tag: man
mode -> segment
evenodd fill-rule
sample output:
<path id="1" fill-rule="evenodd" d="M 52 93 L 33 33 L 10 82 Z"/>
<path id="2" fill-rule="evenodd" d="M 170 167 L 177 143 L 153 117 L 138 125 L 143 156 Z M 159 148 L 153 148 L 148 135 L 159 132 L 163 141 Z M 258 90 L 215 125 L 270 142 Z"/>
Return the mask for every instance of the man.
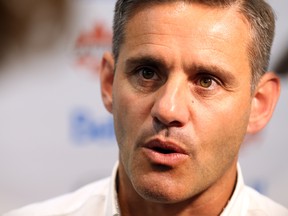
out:
<path id="1" fill-rule="evenodd" d="M 274 18 L 271 8 L 262 0 L 208 0 L 204 1 L 196 0 L 177 1 L 160 0 L 120 0 L 116 3 L 114 23 L 113 54 L 105 53 L 102 60 L 101 77 L 101 88 L 103 101 L 107 109 L 114 116 L 116 138 L 119 146 L 119 164 L 114 169 L 112 177 L 89 185 L 71 194 L 13 212 L 7 215 L 51 216 L 100 215 L 122 215 L 126 216 L 158 215 L 180 215 L 219 215 L 224 216 L 251 215 L 274 215 L 281 216 L 288 215 L 288 210 L 244 185 L 240 168 L 237 164 L 239 149 L 246 134 L 257 133 L 267 124 L 272 114 L 279 95 L 280 81 L 273 73 L 266 73 L 274 31 Z"/>

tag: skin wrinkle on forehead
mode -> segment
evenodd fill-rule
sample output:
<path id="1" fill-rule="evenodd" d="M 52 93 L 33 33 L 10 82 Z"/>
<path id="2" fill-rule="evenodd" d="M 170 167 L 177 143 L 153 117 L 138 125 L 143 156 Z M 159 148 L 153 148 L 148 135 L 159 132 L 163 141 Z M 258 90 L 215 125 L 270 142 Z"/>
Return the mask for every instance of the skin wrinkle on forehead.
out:
<path id="1" fill-rule="evenodd" d="M 235 20 L 237 23 L 241 21 L 240 20 L 245 19 L 241 14 L 237 12 L 236 8 L 228 8 L 230 9 L 224 8 L 225 9 L 220 8 L 212 9 L 209 7 L 205 8 L 205 7 L 200 10 L 205 13 L 205 16 L 211 16 L 211 9 L 213 12 L 212 16 L 216 13 L 218 15 L 213 17 L 213 22 L 215 25 L 210 30 L 209 36 L 206 31 L 204 35 L 190 35 L 190 29 L 186 29 L 187 34 L 177 34 L 177 28 L 185 27 L 185 23 L 182 24 L 170 22 L 166 24 L 164 20 L 155 20 L 157 19 L 152 20 L 150 26 L 140 26 L 148 31 L 144 33 L 139 35 L 135 35 L 135 32 L 129 26 L 133 24 L 136 20 L 132 19 L 127 23 L 126 30 L 126 36 L 127 42 L 131 43 L 131 38 L 138 38 L 138 40 L 134 40 L 134 43 L 141 44 L 141 37 L 145 36 L 150 33 L 151 38 L 154 34 L 165 37 L 166 35 L 170 37 L 168 29 L 176 29 L 176 31 L 170 32 L 175 35 L 183 38 L 183 39 L 191 37 L 199 37 L 202 41 L 206 41 L 207 46 L 212 45 L 214 44 L 209 44 L 209 37 L 212 38 L 212 37 L 224 42 L 230 39 L 226 35 L 226 29 L 231 26 L 224 26 L 219 23 L 227 17 L 231 16 L 235 16 Z M 144 8 L 133 15 L 133 17 L 139 17 L 143 16 L 145 20 L 146 19 L 150 19 L 148 15 L 155 17 L 154 12 L 156 11 L 150 10 L 147 13 L 147 10 L 150 9 L 147 5 L 147 9 Z M 176 7 L 181 9 L 181 11 L 188 7 L 187 3 L 181 2 L 182 3 L 177 2 Z M 158 23 L 161 22 L 161 28 L 155 32 L 152 29 L 153 25 Z M 243 42 L 243 48 L 247 49 L 247 46 L 245 42 L 246 37 L 241 38 Z M 206 29 L 206 25 L 199 27 L 198 25 L 199 30 Z M 170 17 L 174 14 L 166 13 L 166 16 Z M 243 21 L 242 25 L 243 24 L 247 25 L 247 22 Z M 161 6 L 167 7 L 167 5 L 161 5 Z M 246 57 L 248 61 L 248 52 Z M 159 45 L 164 42 L 160 41 Z M 128 28 L 129 30 L 129 34 L 127 34 Z M 239 14 L 242 17 L 239 19 Z M 155 7 L 159 7 L 157 4 Z M 176 16 L 179 16 L 176 12 Z M 167 46 L 164 43 L 163 46 Z M 221 48 L 219 51 L 222 52 Z M 165 30 L 165 33 L 162 31 Z M 211 49 L 211 46 L 208 48 Z"/>
<path id="2" fill-rule="evenodd" d="M 193 4 L 194 6 L 198 6 L 202 7 L 202 10 L 205 10 L 205 15 L 202 16 L 207 16 L 211 13 L 215 18 L 215 12 L 217 15 L 217 21 L 213 23 L 220 23 L 222 19 L 223 20 L 232 15 L 237 15 L 235 14 L 241 15 L 243 22 L 244 23 L 249 26 L 249 24 L 245 17 L 239 12 L 237 10 L 237 6 L 232 6 L 228 8 L 222 8 L 216 7 L 214 8 L 210 6 L 203 5 L 199 3 L 189 3 L 181 1 L 177 2 L 173 3 L 169 2 L 157 5 L 158 4 L 146 5 L 144 4 L 142 8 L 138 8 L 128 20 L 127 24 L 126 22 L 126 27 L 134 20 L 133 17 L 137 15 L 138 16 L 143 16 L 147 18 L 152 15 L 153 16 L 154 11 L 149 9 L 153 7 L 169 7 L 169 5 L 174 4 L 176 5 L 176 9 L 175 9 L 171 12 L 172 11 L 167 11 L 166 16 L 179 16 L 183 17 L 186 9 L 187 10 L 190 6 L 188 5 Z M 225 35 L 225 31 L 218 31 L 221 30 L 221 25 L 216 25 L 212 28 L 211 32 L 223 32 Z M 171 25 L 175 25 L 175 27 L 180 26 L 181 26 L 181 23 L 165 23 L 162 19 L 161 23 L 162 25 L 167 24 L 171 26 Z M 155 23 L 159 22 L 159 20 L 154 19 L 153 22 Z M 188 15 L 185 20 L 189 20 L 189 13 Z M 201 28 L 206 29 L 206 25 Z M 240 21 L 236 18 L 235 21 L 237 20 Z"/>
<path id="3" fill-rule="evenodd" d="M 205 37 L 213 37 L 223 41 L 227 40 L 226 35 L 226 29 L 224 28 L 229 28 L 229 26 L 225 27 L 220 24 L 222 20 L 226 19 L 226 17 L 232 16 L 236 16 L 235 21 L 241 22 L 249 27 L 249 36 L 251 30 L 250 25 L 246 18 L 245 18 L 243 14 L 238 11 L 237 5 L 232 6 L 228 8 L 222 8 L 216 7 L 214 8 L 210 6 L 203 5 L 199 3 L 189 3 L 181 1 L 179 3 L 178 1 L 174 3 L 169 2 L 159 5 L 155 4 L 149 5 L 144 4 L 142 8 L 138 8 L 130 18 L 127 23 L 125 29 L 125 37 L 126 39 L 127 34 L 127 30 L 129 23 L 133 23 L 134 21 L 133 17 L 138 16 L 143 16 L 148 19 L 151 14 L 153 15 L 154 11 L 149 9 L 153 7 L 169 7 L 169 5 L 174 4 L 176 5 L 176 9 L 173 10 L 173 12 L 170 11 L 166 13 L 166 16 L 183 16 L 183 12 L 184 14 L 188 7 L 189 8 L 191 4 L 202 7 L 201 8 L 206 11 L 204 16 L 209 16 L 210 13 L 216 18 L 213 21 L 215 25 L 210 29 L 211 35 L 204 35 L 204 37 L 201 37 L 201 40 L 205 40 Z M 151 21 L 153 26 L 153 23 L 161 22 L 162 26 L 166 24 L 171 28 L 171 26 L 175 26 L 176 29 L 182 26 L 178 23 L 166 23 L 162 21 L 156 20 Z M 245 41 L 245 37 L 242 38 L 244 48 L 247 49 L 247 59 L 249 62 L 248 55 L 248 45 Z M 156 34 L 165 36 L 165 34 L 159 34 L 159 31 L 155 32 L 149 32 L 150 35 Z M 178 36 L 183 38 L 188 37 L 192 37 L 188 35 L 184 37 L 183 33 L 176 36 Z M 133 35 L 133 37 L 140 37 L 143 35 Z M 221 37 L 216 35 L 216 33 L 221 33 Z M 206 29 L 206 25 L 201 27 L 202 29 Z M 133 33 L 133 30 L 129 30 L 129 34 Z M 188 15 L 186 20 L 190 20 Z M 191 30 L 187 29 L 187 33 Z M 218 15 L 215 17 L 215 12 Z M 147 29 L 151 31 L 151 28 L 147 27 L 150 29 Z M 125 43 L 125 38 L 124 40 L 123 43 Z M 240 17 L 242 19 L 237 19 Z M 147 34 L 149 33 L 144 33 Z M 121 48 L 120 51 L 121 53 Z"/>

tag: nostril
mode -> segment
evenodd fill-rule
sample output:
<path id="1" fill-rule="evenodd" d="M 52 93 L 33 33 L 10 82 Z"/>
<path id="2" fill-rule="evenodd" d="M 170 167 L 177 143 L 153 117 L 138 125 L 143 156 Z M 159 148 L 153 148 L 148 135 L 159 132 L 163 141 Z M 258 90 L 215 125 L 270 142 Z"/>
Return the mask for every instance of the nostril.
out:
<path id="1" fill-rule="evenodd" d="M 173 121 L 169 123 L 169 126 L 172 127 L 181 127 L 182 125 L 182 123 L 178 121 Z"/>
<path id="2" fill-rule="evenodd" d="M 162 120 L 156 117 L 154 117 L 153 120 L 153 124 L 154 128 L 156 131 L 160 131 L 166 129 L 170 127 L 180 127 L 184 125 L 179 121 L 177 121 L 175 120 L 170 122 Z"/>

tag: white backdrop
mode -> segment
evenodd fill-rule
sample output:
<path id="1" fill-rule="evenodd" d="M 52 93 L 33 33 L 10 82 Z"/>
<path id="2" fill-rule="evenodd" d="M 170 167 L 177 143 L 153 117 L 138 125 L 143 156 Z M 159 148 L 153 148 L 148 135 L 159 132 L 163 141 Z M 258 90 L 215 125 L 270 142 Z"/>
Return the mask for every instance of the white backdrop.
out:
<path id="1" fill-rule="evenodd" d="M 72 2 L 69 27 L 65 33 L 48 49 L 40 51 L 32 48 L 21 51 L 11 52 L 0 69 L 5 72 L 0 79 L 0 213 L 34 202 L 39 201 L 72 191 L 85 184 L 110 174 L 113 165 L 117 158 L 117 146 L 113 135 L 112 118 L 105 110 L 102 104 L 97 69 L 103 50 L 110 50 L 111 42 L 111 29 L 114 0 L 77 0 Z M 287 118 L 288 78 L 282 77 L 283 88 L 281 97 L 274 116 L 267 128 L 259 135 L 248 138 L 242 150 L 240 159 L 246 182 L 261 192 L 288 207 L 288 148 L 287 133 L 288 123 Z M 288 8 L 288 1 L 270 1 L 278 15 L 276 39 L 273 49 L 271 65 L 272 67 L 287 46 L 288 30 L 286 24 Z"/>

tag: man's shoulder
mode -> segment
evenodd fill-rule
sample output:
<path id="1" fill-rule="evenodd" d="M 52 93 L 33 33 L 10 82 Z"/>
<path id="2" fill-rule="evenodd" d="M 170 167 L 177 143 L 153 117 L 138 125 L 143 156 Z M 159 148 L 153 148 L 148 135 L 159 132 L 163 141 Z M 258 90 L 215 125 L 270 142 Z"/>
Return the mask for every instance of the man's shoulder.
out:
<path id="1" fill-rule="evenodd" d="M 104 209 L 106 199 L 109 192 L 110 178 L 106 178 L 89 184 L 79 189 L 74 192 L 57 197 L 43 202 L 32 204 L 10 212 L 2 216 L 59 216 L 66 215 L 64 216 L 81 215 L 80 211 L 86 211 L 90 208 L 97 208 L 98 212 L 100 207 Z M 88 207 L 92 205 L 94 207 Z"/>
<path id="2" fill-rule="evenodd" d="M 272 200 L 269 198 L 261 194 L 255 190 L 247 186 L 245 186 L 245 191 L 246 197 L 249 201 L 248 215 L 251 216 L 257 215 L 268 216 L 272 215 L 283 216 L 288 216 L 288 209 Z"/>

